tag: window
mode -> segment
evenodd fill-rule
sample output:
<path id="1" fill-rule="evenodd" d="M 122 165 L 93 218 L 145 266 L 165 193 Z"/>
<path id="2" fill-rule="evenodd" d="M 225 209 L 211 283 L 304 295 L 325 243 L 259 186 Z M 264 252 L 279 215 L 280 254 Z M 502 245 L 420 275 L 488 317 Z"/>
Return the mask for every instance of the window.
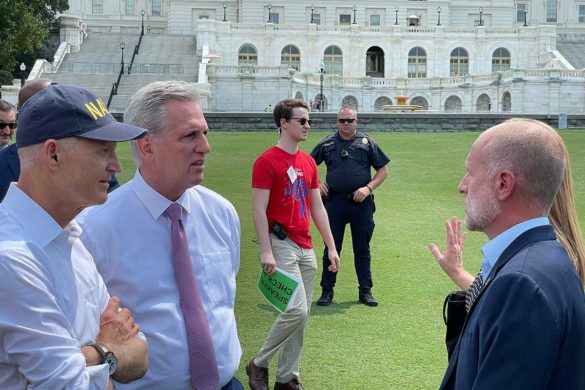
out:
<path id="1" fill-rule="evenodd" d="M 92 0 L 92 14 L 96 14 L 100 15 L 103 14 L 103 0 Z"/>
<path id="2" fill-rule="evenodd" d="M 249 44 L 245 44 L 239 49 L 238 56 L 238 65 L 258 65 L 258 60 L 257 51 L 255 47 Z"/>
<path id="3" fill-rule="evenodd" d="M 455 49 L 451 52 L 450 61 L 450 76 L 463 76 L 469 73 L 469 59 L 468 52 L 463 48 L 460 47 Z"/>
<path id="4" fill-rule="evenodd" d="M 495 50 L 495 51 L 492 57 L 492 71 L 493 73 L 501 71 L 506 71 L 510 70 L 511 61 L 511 57 L 510 53 L 507 49 L 503 48 L 499 48 Z"/>
<path id="5" fill-rule="evenodd" d="M 152 10 L 151 14 L 155 16 L 160 16 L 161 14 L 161 0 L 152 0 Z"/>
<path id="6" fill-rule="evenodd" d="M 135 0 L 126 0 L 126 14 L 129 15 L 134 15 L 135 11 Z"/>
<path id="7" fill-rule="evenodd" d="M 321 21 L 320 14 L 316 13 L 314 13 L 313 16 L 313 23 L 317 24 L 318 25 L 322 24 L 319 22 Z"/>
<path id="8" fill-rule="evenodd" d="M 342 25 L 350 25 L 351 23 L 351 15 L 349 14 L 340 14 L 339 17 L 339 24 Z"/>
<path id="9" fill-rule="evenodd" d="M 585 23 L 585 5 L 579 5 L 579 23 Z"/>
<path id="10" fill-rule="evenodd" d="M 296 70 L 296 71 L 300 71 L 300 52 L 297 47 L 292 45 L 287 45 L 289 46 L 284 47 L 281 53 L 281 66 L 288 68 L 292 68 Z"/>
<path id="11" fill-rule="evenodd" d="M 462 102 L 460 98 L 458 96 L 452 95 L 445 101 L 445 111 L 461 111 L 462 109 Z"/>
<path id="12" fill-rule="evenodd" d="M 209 20 L 209 15 L 199 15 L 198 19 L 201 20 Z"/>
<path id="13" fill-rule="evenodd" d="M 549 22 L 557 22 L 557 0 L 545 0 L 545 5 L 546 21 Z"/>
<path id="14" fill-rule="evenodd" d="M 329 46 L 324 53 L 324 57 L 325 73 L 330 74 L 343 75 L 343 55 L 341 49 L 336 46 Z"/>
<path id="15" fill-rule="evenodd" d="M 516 9 L 516 22 L 519 22 L 523 23 L 524 21 L 524 13 L 527 9 L 527 8 L 526 4 L 517 4 Z"/>
<path id="16" fill-rule="evenodd" d="M 416 48 L 411 49 L 408 56 L 408 78 L 426 78 L 427 70 L 427 61 L 426 54 L 425 50 L 419 47 L 414 47 Z"/>
<path id="17" fill-rule="evenodd" d="M 269 14 L 269 18 L 268 18 L 270 23 L 279 24 L 279 13 L 275 12 L 270 12 Z"/>
<path id="18" fill-rule="evenodd" d="M 380 15 L 370 15 L 370 26 L 380 26 L 381 22 Z"/>

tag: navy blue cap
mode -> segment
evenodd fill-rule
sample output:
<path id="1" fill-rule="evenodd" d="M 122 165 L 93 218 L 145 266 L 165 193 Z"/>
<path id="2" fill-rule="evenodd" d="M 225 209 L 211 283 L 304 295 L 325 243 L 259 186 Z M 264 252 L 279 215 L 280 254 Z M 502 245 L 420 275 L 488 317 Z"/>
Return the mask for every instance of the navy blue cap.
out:
<path id="1" fill-rule="evenodd" d="M 16 134 L 16 141 L 17 147 L 22 147 L 42 143 L 49 139 L 60 139 L 70 137 L 79 137 L 97 140 L 121 142 L 139 138 L 147 134 L 147 130 L 142 128 L 118 122 L 109 112 L 101 99 L 91 92 L 78 86 L 59 84 L 52 84 L 39 92 L 28 100 L 23 106 L 18 117 L 18 128 Z"/>

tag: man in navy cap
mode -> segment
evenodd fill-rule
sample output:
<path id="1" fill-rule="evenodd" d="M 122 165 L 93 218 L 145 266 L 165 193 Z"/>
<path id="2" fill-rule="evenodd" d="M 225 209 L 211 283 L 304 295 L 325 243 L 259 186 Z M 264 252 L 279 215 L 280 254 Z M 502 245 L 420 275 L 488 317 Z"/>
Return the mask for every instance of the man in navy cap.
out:
<path id="1" fill-rule="evenodd" d="M 17 145 L 14 143 L 2 148 L 0 145 L 0 203 L 4 198 L 11 182 L 16 182 L 20 174 L 20 163 L 17 151 Z M 44 78 L 28 81 L 19 92 L 18 99 L 18 108 L 21 109 L 25 102 L 33 96 L 51 84 L 51 80 Z M 112 174 L 109 184 L 108 193 L 119 187 L 119 184 L 115 174 Z M 2 104 L 0 100 L 0 121 L 2 118 Z M 16 128 L 16 119 L 14 119 L 11 127 Z M 13 106 L 14 113 L 12 115 L 16 118 L 16 111 Z M 1 121 L 0 126 L 2 126 Z"/>
<path id="2" fill-rule="evenodd" d="M 128 382 L 143 376 L 147 367 L 146 343 L 128 310 L 121 308 L 118 297 L 110 297 L 90 255 L 79 239 L 82 230 L 73 219 L 84 207 L 106 202 L 108 182 L 112 174 L 122 169 L 115 153 L 116 142 L 139 138 L 147 133 L 144 129 L 119 123 L 110 114 L 101 100 L 92 93 L 80 87 L 55 84 L 44 89 L 29 100 L 20 113 L 16 139 L 21 166 L 21 171 L 18 183 L 12 183 L 0 208 L 0 335 L 0 381 L 3 389 L 46 388 L 102 389 L 111 388 L 113 380 Z"/>

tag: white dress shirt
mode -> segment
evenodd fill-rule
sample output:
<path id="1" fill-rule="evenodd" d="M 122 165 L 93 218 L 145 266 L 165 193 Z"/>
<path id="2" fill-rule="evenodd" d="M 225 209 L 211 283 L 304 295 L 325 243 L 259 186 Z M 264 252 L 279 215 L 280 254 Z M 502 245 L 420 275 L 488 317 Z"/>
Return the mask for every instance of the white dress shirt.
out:
<path id="1" fill-rule="evenodd" d="M 80 347 L 94 341 L 99 331 L 100 314 L 106 306 L 109 298 L 104 282 L 98 273 L 91 257 L 79 239 L 82 230 L 74 220 L 64 229 L 34 201 L 12 183 L 4 200 L 0 205 L 0 388 L 4 390 L 21 389 L 104 389 L 109 379 L 108 366 L 104 364 L 86 368 L 86 361 Z"/>
<path id="2" fill-rule="evenodd" d="M 137 170 L 133 180 L 111 193 L 106 204 L 92 208 L 78 218 L 84 229 L 82 239 L 91 253 L 110 293 L 120 297 L 122 306 L 128 307 L 149 341 L 149 370 L 143 379 L 128 384 L 116 384 L 118 389 L 151 389 L 180 390 L 191 389 L 187 339 L 174 273 L 171 251 L 170 219 L 163 214 L 171 202 L 148 185 Z M 221 386 L 227 383 L 236 373 L 242 353 L 237 332 L 234 308 L 237 275 L 240 255 L 240 227 L 238 215 L 230 202 L 214 192 L 200 185 L 188 189 L 176 202 L 183 206 L 183 220 L 197 284 L 205 309 L 214 343 Z"/>

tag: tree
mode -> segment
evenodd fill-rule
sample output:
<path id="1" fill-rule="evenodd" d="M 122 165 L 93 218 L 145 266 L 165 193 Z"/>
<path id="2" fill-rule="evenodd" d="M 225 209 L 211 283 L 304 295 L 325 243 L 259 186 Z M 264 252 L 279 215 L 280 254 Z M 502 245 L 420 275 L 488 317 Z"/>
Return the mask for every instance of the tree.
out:
<path id="1" fill-rule="evenodd" d="M 63 12 L 69 8 L 68 0 L 0 0 L 0 71 L 12 71 L 17 63 L 16 57 L 33 53 L 41 47 L 43 42 L 48 35 L 50 25 L 55 21 L 57 13 Z"/>

